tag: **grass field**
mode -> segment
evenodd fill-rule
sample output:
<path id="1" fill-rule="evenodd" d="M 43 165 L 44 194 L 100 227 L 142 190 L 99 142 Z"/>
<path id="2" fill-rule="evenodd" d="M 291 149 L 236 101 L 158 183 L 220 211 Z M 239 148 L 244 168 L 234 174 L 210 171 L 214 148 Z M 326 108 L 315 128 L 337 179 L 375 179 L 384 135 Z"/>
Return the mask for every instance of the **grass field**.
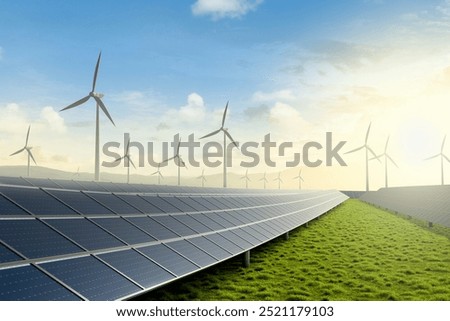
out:
<path id="1" fill-rule="evenodd" d="M 439 227 L 441 234 L 407 220 L 371 206 L 357 200 L 348 200 L 325 216 L 313 222 L 307 227 L 302 227 L 291 233 L 291 238 L 287 241 L 281 238 L 268 243 L 252 251 L 251 266 L 245 269 L 240 258 L 233 259 L 138 298 L 140 300 L 446 300 L 450 300 L 450 239 L 442 234 L 447 232 Z"/>

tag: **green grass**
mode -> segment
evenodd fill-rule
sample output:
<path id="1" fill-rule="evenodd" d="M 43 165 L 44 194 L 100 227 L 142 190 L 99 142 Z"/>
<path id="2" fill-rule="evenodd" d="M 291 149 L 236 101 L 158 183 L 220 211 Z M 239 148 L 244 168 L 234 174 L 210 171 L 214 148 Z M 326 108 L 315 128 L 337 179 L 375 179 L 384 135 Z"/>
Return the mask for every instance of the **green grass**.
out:
<path id="1" fill-rule="evenodd" d="M 446 300 L 450 300 L 450 239 L 429 229 L 357 200 L 348 200 L 325 216 L 313 222 L 307 227 L 302 227 L 292 232 L 289 241 L 279 238 L 252 251 L 250 268 L 243 268 L 241 258 L 235 258 L 140 297 L 139 300 Z"/>

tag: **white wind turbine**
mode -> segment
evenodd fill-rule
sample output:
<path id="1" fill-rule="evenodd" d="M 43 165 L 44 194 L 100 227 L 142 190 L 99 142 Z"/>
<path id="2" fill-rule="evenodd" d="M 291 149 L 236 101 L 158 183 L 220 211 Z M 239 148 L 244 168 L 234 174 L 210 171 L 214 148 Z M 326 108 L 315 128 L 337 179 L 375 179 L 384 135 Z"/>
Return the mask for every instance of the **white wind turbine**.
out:
<path id="1" fill-rule="evenodd" d="M 387 152 L 387 150 L 389 142 L 390 137 L 388 136 L 385 146 L 384 153 L 381 154 L 376 157 L 378 159 L 384 156 L 385 170 L 385 187 L 388 188 L 388 160 L 398 168 L 398 166 L 392 158 Z M 371 160 L 375 159 L 376 158 L 371 158 Z"/>
<path id="2" fill-rule="evenodd" d="M 158 163 L 157 169 L 158 170 L 151 174 L 153 177 L 153 175 L 157 175 L 158 177 L 158 185 L 160 185 L 160 179 L 163 178 L 164 178 L 160 170 L 161 164 L 162 163 Z"/>
<path id="3" fill-rule="evenodd" d="M 200 138 L 201 139 L 209 137 L 215 135 L 220 132 L 221 132 L 222 130 L 224 139 L 223 156 L 223 187 L 227 187 L 227 146 L 226 141 L 227 137 L 230 139 L 234 146 L 238 147 L 238 145 L 229 133 L 227 128 L 224 128 L 225 122 L 228 106 L 228 102 L 227 102 L 223 115 L 221 126 L 218 130 L 212 132 Z"/>
<path id="4" fill-rule="evenodd" d="M 425 160 L 429 160 L 435 158 L 440 157 L 441 163 L 441 185 L 444 185 L 444 159 L 450 162 L 450 160 L 443 152 L 445 144 L 446 139 L 446 135 L 445 135 L 442 142 L 441 147 L 440 153 L 431 157 L 425 159 Z"/>
<path id="5" fill-rule="evenodd" d="M 77 106 L 81 105 L 86 102 L 92 97 L 96 102 L 96 121 L 95 144 L 95 180 L 98 181 L 100 174 L 100 146 L 99 139 L 100 141 L 99 126 L 99 109 L 101 109 L 111 122 L 115 126 L 114 122 L 111 117 L 106 107 L 101 99 L 104 95 L 100 93 L 95 92 L 96 83 L 99 66 L 101 58 L 101 52 L 100 52 L 95 69 L 93 81 L 92 88 L 88 95 L 66 107 L 60 110 L 62 111 L 73 108 Z"/>
<path id="6" fill-rule="evenodd" d="M 137 169 L 136 168 L 131 158 L 129 153 L 129 149 L 130 139 L 129 139 L 126 146 L 125 152 L 123 156 L 116 159 L 115 162 L 119 162 L 122 160 L 124 160 L 124 166 L 128 167 L 127 168 L 127 184 L 129 183 L 130 179 L 130 164 L 129 166 L 130 162 L 135 169 Z"/>
<path id="7" fill-rule="evenodd" d="M 298 179 L 299 184 L 298 187 L 299 185 L 299 190 L 303 189 L 302 188 L 302 182 L 304 182 L 304 180 L 302 176 L 301 175 L 302 169 L 300 169 L 298 174 L 299 175 L 293 178 L 294 180 L 297 179 Z"/>
<path id="8" fill-rule="evenodd" d="M 283 180 L 281 178 L 281 172 L 279 172 L 277 178 L 274 179 L 274 181 L 278 181 L 278 189 L 281 189 L 281 183 L 283 183 Z"/>
<path id="9" fill-rule="evenodd" d="M 264 183 L 264 189 L 266 189 L 266 183 L 268 183 L 268 181 L 266 177 L 266 173 L 265 171 L 263 177 L 258 181 L 263 181 Z"/>
<path id="10" fill-rule="evenodd" d="M 366 191 L 369 191 L 369 152 L 380 162 L 373 150 L 372 150 L 368 144 L 368 139 L 371 126 L 371 123 L 370 123 L 367 130 L 364 145 L 361 146 L 350 151 L 345 153 L 346 154 L 352 153 L 358 151 L 362 149 L 365 149 L 366 167 Z"/>
<path id="11" fill-rule="evenodd" d="M 30 132 L 31 125 L 29 125 L 26 137 L 26 141 L 24 147 L 19 150 L 15 152 L 10 155 L 11 156 L 21 153 L 22 151 L 26 151 L 27 153 L 28 158 L 27 161 L 27 176 L 30 176 L 30 160 L 31 158 L 36 165 L 38 164 L 36 162 L 31 151 L 32 147 L 28 145 L 29 136 Z"/>
<path id="12" fill-rule="evenodd" d="M 248 170 L 247 168 L 245 175 L 241 177 L 241 181 L 243 179 L 245 179 L 246 187 L 247 190 L 248 188 L 248 182 L 251 181 L 251 180 L 248 175 Z"/>
<path id="13" fill-rule="evenodd" d="M 175 162 L 178 168 L 178 186 L 182 185 L 181 184 L 180 173 L 180 167 L 187 167 L 185 163 L 182 159 L 182 157 L 179 153 L 180 146 L 181 142 L 181 139 L 178 143 L 175 155 L 174 156 L 163 161 L 161 162 L 164 163 L 165 163 L 173 159 Z"/>
<path id="14" fill-rule="evenodd" d="M 201 179 L 202 187 L 204 187 L 204 184 L 207 180 L 204 174 L 205 170 L 203 168 L 202 173 L 201 175 L 197 177 L 197 179 Z"/>

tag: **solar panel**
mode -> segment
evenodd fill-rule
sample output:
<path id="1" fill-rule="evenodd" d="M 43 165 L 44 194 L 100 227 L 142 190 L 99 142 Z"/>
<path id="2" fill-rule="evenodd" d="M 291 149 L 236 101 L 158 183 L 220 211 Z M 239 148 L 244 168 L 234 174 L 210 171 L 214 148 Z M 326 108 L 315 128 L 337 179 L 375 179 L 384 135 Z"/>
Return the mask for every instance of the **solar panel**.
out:
<path id="1" fill-rule="evenodd" d="M 132 214 L 141 213 L 141 212 L 124 201 L 113 194 L 99 193 L 91 193 L 87 192 L 86 194 L 98 201 L 98 202 L 102 204 L 113 211 L 118 214 Z"/>
<path id="2" fill-rule="evenodd" d="M 221 230 L 225 228 L 224 226 L 211 219 L 209 216 L 210 213 L 206 214 L 202 213 L 198 214 L 192 214 L 192 218 L 196 219 L 199 222 L 214 231 L 219 230 Z"/>
<path id="3" fill-rule="evenodd" d="M 223 218 L 222 216 L 222 212 L 218 213 L 213 212 L 207 214 L 208 218 L 209 218 L 216 222 L 222 226 L 226 228 L 234 227 L 236 225 Z"/>
<path id="4" fill-rule="evenodd" d="M 5 246 L 0 243 L 0 263 L 19 261 L 23 259 Z"/>
<path id="5" fill-rule="evenodd" d="M 193 198 L 194 197 L 178 197 L 178 199 L 189 206 L 195 211 L 206 211 L 211 210 L 203 204 L 205 204 L 201 198 L 197 197 Z"/>
<path id="6" fill-rule="evenodd" d="M 161 240 L 175 238 L 180 237 L 176 234 L 156 221 L 148 217 L 129 217 L 128 220 L 155 238 Z"/>
<path id="7" fill-rule="evenodd" d="M 204 251 L 204 252 L 208 253 L 215 258 L 219 260 L 222 260 L 230 257 L 231 252 L 228 251 L 218 245 L 205 237 L 201 236 L 201 237 L 192 238 L 188 239 L 188 241 Z"/>
<path id="8" fill-rule="evenodd" d="M 122 199 L 128 203 L 132 205 L 143 213 L 148 214 L 162 213 L 163 211 L 160 209 L 156 207 L 138 195 L 122 194 L 116 194 L 116 196 Z"/>
<path id="9" fill-rule="evenodd" d="M 135 244 L 148 242 L 155 241 L 155 239 L 149 235 L 122 218 L 94 218 L 91 220 L 104 228 L 117 237 L 128 244 Z"/>
<path id="10" fill-rule="evenodd" d="M 198 248 L 194 245 L 185 240 L 181 240 L 173 242 L 167 243 L 165 244 L 179 253 L 187 258 L 199 266 L 204 267 L 212 264 L 218 261 L 217 259 Z"/>
<path id="11" fill-rule="evenodd" d="M 197 233 L 204 233 L 212 231 L 213 230 L 209 228 L 205 225 L 198 221 L 192 216 L 190 216 L 194 214 L 188 214 L 184 215 L 176 215 L 175 218 L 179 221 L 193 230 Z"/>
<path id="12" fill-rule="evenodd" d="M 89 250 L 108 248 L 123 246 L 124 244 L 110 234 L 106 232 L 88 220 L 86 219 L 47 219 L 46 222 L 80 245 Z"/>
<path id="13" fill-rule="evenodd" d="M 82 185 L 75 181 L 71 180 L 62 180 L 52 179 L 52 181 L 53 181 L 64 189 L 67 190 L 76 190 L 80 191 L 81 190 L 85 190 L 85 189 Z"/>
<path id="14" fill-rule="evenodd" d="M 35 178 L 28 177 L 28 178 L 24 179 L 30 183 L 30 185 L 37 187 L 50 188 L 62 188 L 58 184 L 53 181 L 49 179 Z"/>
<path id="15" fill-rule="evenodd" d="M 165 282 L 175 278 L 175 276 L 163 268 L 134 250 L 126 250 L 122 251 L 107 253 L 99 255 L 97 256 L 144 287 L 148 288 Z"/>
<path id="16" fill-rule="evenodd" d="M 45 263 L 40 264 L 40 266 L 76 291 L 90 300 L 115 300 L 127 296 L 142 289 L 123 276 L 92 256 L 82 257 Z"/>
<path id="17" fill-rule="evenodd" d="M 21 177 L 16 177 L 0 176 L 0 184 L 10 185 L 23 186 L 31 186 L 31 184 L 23 178 Z"/>
<path id="18" fill-rule="evenodd" d="M 0 233 L 2 241 L 29 258 L 48 257 L 72 253 L 80 252 L 81 249 L 65 238 L 41 222 L 35 219 L 29 220 L 0 220 Z"/>
<path id="19" fill-rule="evenodd" d="M 0 194 L 0 216 L 9 215 L 20 215 L 29 216 L 30 214 L 25 211 L 21 208 Z"/>
<path id="20" fill-rule="evenodd" d="M 195 209 L 185 203 L 178 198 L 173 196 L 172 197 L 164 196 L 160 196 L 160 198 L 164 200 L 168 203 L 180 210 L 182 212 L 195 212 Z"/>
<path id="21" fill-rule="evenodd" d="M 243 246 L 239 246 L 235 243 L 223 236 L 219 233 L 220 234 L 211 234 L 204 237 L 208 239 L 227 251 L 233 254 L 236 254 L 243 251 L 246 248 Z"/>
<path id="22" fill-rule="evenodd" d="M 160 209 L 162 213 L 174 213 L 181 212 L 181 210 L 180 210 L 160 197 L 159 196 L 155 196 L 141 195 L 141 197 L 149 203 L 155 206 Z"/>
<path id="23" fill-rule="evenodd" d="M 83 214 L 109 214 L 109 215 L 113 214 L 111 211 L 99 203 L 83 193 L 79 191 L 50 190 L 46 191 L 54 196 L 78 211 Z"/>
<path id="24" fill-rule="evenodd" d="M 179 221 L 177 220 L 173 217 L 165 215 L 166 216 L 156 216 L 151 218 L 153 219 L 162 225 L 168 228 L 176 233 L 181 236 L 186 236 L 196 234 L 196 232 Z"/>
<path id="25" fill-rule="evenodd" d="M 249 249 L 253 247 L 251 243 L 240 237 L 235 233 L 232 233 L 234 232 L 227 230 L 229 231 L 220 232 L 219 234 L 233 243 L 239 246 L 240 248 L 245 249 Z"/>

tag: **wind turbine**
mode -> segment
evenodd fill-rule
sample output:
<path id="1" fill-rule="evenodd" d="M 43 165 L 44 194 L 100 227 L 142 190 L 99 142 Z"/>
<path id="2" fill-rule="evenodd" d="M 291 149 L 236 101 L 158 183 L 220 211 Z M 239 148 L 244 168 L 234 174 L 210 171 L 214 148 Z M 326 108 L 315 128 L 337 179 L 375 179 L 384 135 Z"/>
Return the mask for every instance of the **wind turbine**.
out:
<path id="1" fill-rule="evenodd" d="M 181 139 L 178 143 L 175 155 L 172 157 L 167 159 L 162 162 L 163 163 L 167 162 L 173 159 L 178 167 L 178 185 L 179 187 L 181 182 L 180 177 L 180 167 L 187 167 L 185 163 L 182 159 L 181 155 L 179 155 L 179 151 L 181 142 Z"/>
<path id="2" fill-rule="evenodd" d="M 364 148 L 365 149 L 366 163 L 366 191 L 369 191 L 369 152 L 380 162 L 381 162 L 377 157 L 373 150 L 369 147 L 368 143 L 368 139 L 371 126 L 371 123 L 370 123 L 367 130 L 364 145 L 345 153 L 346 154 L 352 153 L 360 150 Z"/>
<path id="3" fill-rule="evenodd" d="M 398 168 L 398 166 L 395 162 L 387 152 L 387 150 L 389 142 L 390 137 L 388 135 L 385 146 L 384 153 L 379 155 L 376 157 L 378 159 L 383 156 L 384 156 L 385 170 L 385 187 L 388 188 L 388 160 Z M 371 160 L 376 159 L 374 158 L 369 159 Z"/>
<path id="4" fill-rule="evenodd" d="M 76 172 L 74 173 L 73 173 L 72 177 L 76 177 L 79 178 L 80 176 L 80 171 L 79 173 L 80 167 L 78 167 Z"/>
<path id="5" fill-rule="evenodd" d="M 31 125 L 29 125 L 26 137 L 26 141 L 24 147 L 21 149 L 15 152 L 10 155 L 11 156 L 21 153 L 22 151 L 26 151 L 28 155 L 27 166 L 27 175 L 29 178 L 30 174 L 30 157 L 37 166 L 37 164 L 35 160 L 31 151 L 32 147 L 28 145 L 29 136 L 30 132 Z"/>
<path id="6" fill-rule="evenodd" d="M 204 186 L 204 184 L 207 180 L 204 174 L 204 170 L 205 172 L 204 168 L 202 171 L 202 175 L 198 176 L 197 179 L 201 179 L 202 185 L 203 188 Z"/>
<path id="7" fill-rule="evenodd" d="M 152 176 L 154 175 L 158 175 L 158 185 L 160 185 L 160 179 L 163 178 L 164 178 L 160 170 L 161 163 L 159 163 L 157 169 L 158 170 L 151 174 Z"/>
<path id="8" fill-rule="evenodd" d="M 97 181 L 99 180 L 100 166 L 100 145 L 99 141 L 100 137 L 99 130 L 99 109 L 101 109 L 111 122 L 115 126 L 114 122 L 111 117 L 105 105 L 101 100 L 104 96 L 103 94 L 95 92 L 96 83 L 99 66 L 101 58 L 101 53 L 100 51 L 94 73 L 92 88 L 88 95 L 81 99 L 60 110 L 62 111 L 67 110 L 83 104 L 92 98 L 96 101 L 96 121 L 95 144 L 95 180 Z"/>
<path id="9" fill-rule="evenodd" d="M 136 168 L 131 158 L 129 153 L 129 149 L 130 139 L 129 139 L 126 146 L 125 152 L 123 156 L 116 159 L 115 162 L 120 162 L 123 158 L 124 162 L 124 166 L 128 167 L 127 168 L 127 184 L 129 183 L 130 177 L 130 168 L 129 164 L 131 163 L 134 168 L 136 169 Z"/>
<path id="10" fill-rule="evenodd" d="M 281 183 L 283 183 L 282 179 L 281 178 L 281 172 L 279 172 L 277 178 L 274 179 L 274 181 L 278 181 L 278 189 L 281 189 Z"/>
<path id="11" fill-rule="evenodd" d="M 265 171 L 263 177 L 258 181 L 263 181 L 264 183 L 264 189 L 266 189 L 266 184 L 268 181 L 266 177 L 266 173 Z"/>
<path id="12" fill-rule="evenodd" d="M 245 179 L 246 187 L 247 190 L 248 188 L 248 182 L 251 181 L 251 180 L 248 175 L 248 170 L 247 168 L 245 175 L 241 177 L 241 181 L 243 179 Z"/>
<path id="13" fill-rule="evenodd" d="M 236 148 L 238 148 L 238 145 L 229 133 L 227 128 L 224 128 L 227 111 L 229 102 L 227 102 L 223 115 L 221 126 L 218 130 L 212 132 L 200 138 L 201 139 L 209 137 L 215 135 L 220 132 L 222 131 L 223 133 L 224 138 L 223 157 L 223 187 L 227 187 L 227 146 L 226 141 L 227 137 L 228 137 Z"/>
<path id="14" fill-rule="evenodd" d="M 446 136 L 444 136 L 441 147 L 440 153 L 431 157 L 424 159 L 427 160 L 428 160 L 439 157 L 440 155 L 441 161 L 441 185 L 444 185 L 444 159 L 450 162 L 450 160 L 443 152 L 445 144 L 446 138 Z"/>
<path id="15" fill-rule="evenodd" d="M 300 169 L 298 174 L 299 175 L 293 178 L 294 180 L 297 179 L 298 179 L 299 183 L 299 190 L 303 189 L 302 188 L 302 184 L 301 186 L 302 180 L 304 183 L 304 180 L 301 175 L 302 169 Z"/>

